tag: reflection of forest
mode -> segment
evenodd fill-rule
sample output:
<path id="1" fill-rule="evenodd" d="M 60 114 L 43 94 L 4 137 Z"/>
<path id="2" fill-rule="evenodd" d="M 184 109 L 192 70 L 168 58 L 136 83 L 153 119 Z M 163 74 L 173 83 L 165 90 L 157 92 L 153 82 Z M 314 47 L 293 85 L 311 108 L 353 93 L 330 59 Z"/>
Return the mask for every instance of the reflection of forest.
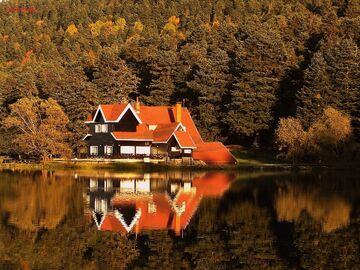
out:
<path id="1" fill-rule="evenodd" d="M 57 179 L 53 174 L 44 173 L 36 176 L 30 175 L 22 176 L 20 181 L 10 181 L 6 183 L 11 192 L 9 192 L 0 197 L 0 211 L 8 214 L 8 222 L 13 225 L 17 226 L 19 229 L 34 231 L 40 228 L 53 229 L 59 224 L 68 212 L 68 204 L 70 200 L 72 183 L 71 179 Z"/>
<path id="2" fill-rule="evenodd" d="M 323 196 L 319 189 L 303 190 L 299 187 L 289 185 L 286 189 L 279 190 L 279 191 L 276 197 L 276 201 L 275 205 L 279 222 L 280 221 L 296 222 L 300 220 L 301 213 L 305 211 L 316 221 L 322 224 L 322 227 L 325 232 L 330 232 L 349 224 L 350 220 L 351 205 L 337 195 Z"/>
<path id="3" fill-rule="evenodd" d="M 0 174 L 0 269 L 36 269 L 75 269 L 257 269 L 357 269 L 360 264 L 359 250 L 360 244 L 359 232 L 360 224 L 360 184 L 355 178 L 331 177 L 314 174 L 289 176 L 283 175 L 259 176 L 250 180 L 239 179 L 231 184 L 230 188 L 221 190 L 217 185 L 222 181 L 201 182 L 205 175 L 193 179 L 191 187 L 186 185 L 190 180 L 172 179 L 165 181 L 155 181 L 150 185 L 150 194 L 144 191 L 148 186 L 140 183 L 138 193 L 129 192 L 132 185 L 123 185 L 123 192 L 113 192 L 110 197 L 116 200 L 132 200 L 137 197 L 151 199 L 151 192 L 158 194 L 168 192 L 170 197 L 180 189 L 197 190 L 204 195 L 180 238 L 171 228 L 156 230 L 144 230 L 136 236 L 132 233 L 125 236 L 113 231 L 101 231 L 86 218 L 84 206 L 95 207 L 95 197 L 105 198 L 105 181 L 92 189 L 84 184 L 82 177 L 89 179 L 89 175 L 76 177 L 63 173 L 59 173 L 45 177 L 37 173 L 17 175 L 13 173 Z M 42 216 L 40 210 L 31 210 L 37 217 L 29 225 L 21 227 L 15 222 L 24 210 L 10 205 L 10 203 L 31 203 L 31 199 L 25 199 L 26 188 L 30 198 L 36 194 L 39 198 L 35 205 L 41 205 L 47 200 L 53 200 L 54 206 L 42 208 L 47 215 Z M 99 175 L 92 179 L 112 179 L 113 184 L 117 177 Z M 52 210 L 56 208 L 56 201 L 63 211 L 58 215 Z M 60 193 L 51 198 L 50 194 L 56 193 L 56 187 Z M 43 224 L 41 229 L 33 230 L 38 224 Z M 67 203 L 60 202 L 61 196 Z M 139 178 L 138 174 L 129 178 Z M 44 216 L 54 216 L 48 219 Z M 112 208 L 105 208 L 111 212 Z"/>

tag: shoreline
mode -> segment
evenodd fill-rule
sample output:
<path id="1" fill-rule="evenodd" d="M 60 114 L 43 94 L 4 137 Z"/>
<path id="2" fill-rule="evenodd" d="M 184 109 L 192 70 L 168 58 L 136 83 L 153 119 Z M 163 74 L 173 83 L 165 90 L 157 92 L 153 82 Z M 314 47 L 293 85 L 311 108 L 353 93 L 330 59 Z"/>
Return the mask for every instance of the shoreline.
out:
<path id="1" fill-rule="evenodd" d="M 341 164 L 336 166 L 332 164 L 295 164 L 297 165 L 287 164 L 266 163 L 260 164 L 242 163 L 234 165 L 230 165 L 216 166 L 212 165 L 202 166 L 197 165 L 187 166 L 168 165 L 164 164 L 142 163 L 112 162 L 81 162 L 67 161 L 69 162 L 51 161 L 53 162 L 39 163 L 0 163 L 0 169 L 11 170 L 64 170 L 83 169 L 121 171 L 131 170 L 132 171 L 169 171 L 173 170 L 206 171 L 301 171 L 328 170 L 347 170 L 351 169 L 356 171 L 360 169 L 359 164 Z"/>

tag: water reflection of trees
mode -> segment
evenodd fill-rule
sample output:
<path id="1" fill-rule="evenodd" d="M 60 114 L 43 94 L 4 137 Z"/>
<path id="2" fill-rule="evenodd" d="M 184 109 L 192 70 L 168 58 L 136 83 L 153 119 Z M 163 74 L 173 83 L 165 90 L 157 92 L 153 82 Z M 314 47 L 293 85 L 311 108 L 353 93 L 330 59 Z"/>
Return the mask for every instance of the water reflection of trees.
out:
<path id="1" fill-rule="evenodd" d="M 83 187 L 79 181 L 73 181 L 70 190 L 72 200 L 68 204 L 65 216 L 55 229 L 28 233 L 13 226 L 9 226 L 4 215 L 0 224 L 0 269 L 18 269 L 21 262 L 27 262 L 32 269 L 263 269 L 356 269 L 360 263 L 359 253 L 360 241 L 359 237 L 360 219 L 360 183 L 353 177 L 316 174 L 265 176 L 256 179 L 235 181 L 222 197 L 204 197 L 186 229 L 180 237 L 170 230 L 149 230 L 137 236 L 124 237 L 117 233 L 99 231 L 87 221 L 78 205 L 82 204 Z M 3 199 L 5 193 L 12 197 L 16 195 L 16 188 L 7 189 L 4 194 L 4 184 L 0 189 L 0 198 Z M 0 212 L 4 213 L 2 206 Z"/>
<path id="2" fill-rule="evenodd" d="M 276 200 L 275 204 L 277 215 L 279 221 L 296 222 L 300 220 L 302 212 L 306 211 L 313 219 L 322 224 L 323 231 L 330 232 L 345 226 L 349 224 L 350 220 L 351 205 L 342 198 L 337 195 L 331 194 L 327 196 L 323 196 L 318 188 L 309 190 L 304 190 L 298 186 L 289 185 L 286 189 L 281 189 L 276 196 Z"/>
<path id="3" fill-rule="evenodd" d="M 48 174 L 28 175 L 22 178 L 20 183 L 10 181 L 7 183 L 12 191 L 9 195 L 4 194 L 0 199 L 1 208 L 2 212 L 8 213 L 8 222 L 11 224 L 16 226 L 20 229 L 34 231 L 41 228 L 54 229 L 63 219 L 68 212 L 69 205 L 72 188 L 71 190 L 72 183 L 71 179 L 59 179 L 49 172 Z"/>
<path id="4" fill-rule="evenodd" d="M 83 185 L 74 179 L 72 174 L 67 173 L 60 175 L 49 173 L 42 174 L 35 172 L 21 173 L 23 174 L 2 172 L 0 176 L 0 214 L 1 218 L 0 227 L 0 269 L 37 269 L 41 270 L 74 269 L 125 269 L 129 263 L 137 257 L 138 252 L 133 241 L 112 233 L 99 233 L 94 227 L 89 227 L 89 223 L 83 215 Z"/>

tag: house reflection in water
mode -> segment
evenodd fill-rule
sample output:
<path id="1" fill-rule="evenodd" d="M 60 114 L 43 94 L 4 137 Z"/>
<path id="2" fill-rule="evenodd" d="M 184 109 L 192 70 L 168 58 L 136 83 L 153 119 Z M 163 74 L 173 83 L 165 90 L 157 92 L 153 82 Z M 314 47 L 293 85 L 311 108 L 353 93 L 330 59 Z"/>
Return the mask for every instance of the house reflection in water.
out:
<path id="1" fill-rule="evenodd" d="M 88 209 L 87 214 L 91 216 L 98 229 L 102 231 L 114 231 L 122 234 L 133 233 L 137 234 L 146 230 L 162 230 L 169 229 L 174 231 L 178 235 L 186 228 L 197 209 L 203 197 L 220 197 L 229 187 L 234 176 L 226 173 L 209 173 L 201 175 L 193 175 L 193 173 L 174 173 L 176 172 L 163 175 L 152 175 L 148 174 L 133 176 L 130 175 L 119 178 L 87 178 L 86 180 L 88 187 L 85 195 Z"/>

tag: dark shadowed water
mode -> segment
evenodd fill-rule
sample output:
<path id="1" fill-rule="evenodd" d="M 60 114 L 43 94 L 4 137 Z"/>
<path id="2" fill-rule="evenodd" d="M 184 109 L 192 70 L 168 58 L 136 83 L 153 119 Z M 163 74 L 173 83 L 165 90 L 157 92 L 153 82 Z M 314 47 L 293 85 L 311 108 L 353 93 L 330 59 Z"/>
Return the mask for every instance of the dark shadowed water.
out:
<path id="1" fill-rule="evenodd" d="M 27 172 L 0 171 L 0 269 L 208 269 L 360 269 L 360 181 L 358 175 L 343 172 L 307 173 L 302 174 L 259 172 L 254 173 L 198 172 L 120 173 L 105 171 L 49 171 Z"/>

